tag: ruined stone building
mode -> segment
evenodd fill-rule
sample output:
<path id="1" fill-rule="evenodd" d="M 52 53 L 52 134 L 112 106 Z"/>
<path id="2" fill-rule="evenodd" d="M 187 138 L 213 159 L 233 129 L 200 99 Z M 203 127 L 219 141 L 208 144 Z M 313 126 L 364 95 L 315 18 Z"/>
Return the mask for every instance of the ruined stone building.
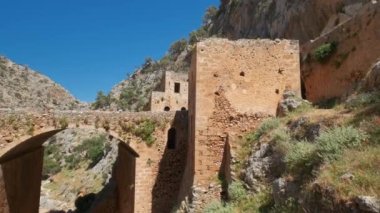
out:
<path id="1" fill-rule="evenodd" d="M 196 212 L 213 199 L 219 198 L 222 190 L 217 181 L 220 174 L 229 180 L 231 176 L 230 164 L 234 151 L 238 146 L 237 141 L 250 131 L 257 127 L 260 121 L 266 117 L 276 115 L 278 104 L 285 90 L 290 90 L 300 95 L 300 71 L 298 42 L 286 40 L 245 40 L 231 41 L 224 39 L 210 39 L 197 44 L 193 54 L 189 83 L 187 75 L 167 71 L 160 87 L 161 92 L 152 92 L 151 112 L 131 113 L 101 112 L 71 113 L 59 112 L 48 114 L 40 114 L 0 112 L 0 165 L 0 210 L 11 212 L 23 210 L 19 203 L 37 209 L 42 163 L 42 143 L 49 137 L 65 128 L 103 128 L 111 136 L 120 139 L 120 143 L 128 143 L 129 147 L 120 145 L 118 161 L 114 168 L 115 191 L 95 207 L 94 212 L 169 212 L 180 203 L 184 205 L 191 203 Z M 129 131 L 131 125 L 135 125 L 148 119 L 154 121 L 155 125 L 153 136 L 155 140 L 153 145 L 148 145 Z M 63 127 L 58 122 L 61 118 L 65 118 L 67 125 Z M 16 115 L 19 128 L 13 128 Z M 33 123 L 33 132 L 28 131 Z"/>
<path id="2" fill-rule="evenodd" d="M 171 71 L 165 71 L 163 79 L 156 91 L 152 92 L 150 103 L 150 111 L 155 112 L 166 111 L 187 110 L 188 102 L 188 73 L 179 73 Z"/>
<path id="3" fill-rule="evenodd" d="M 284 40 L 245 40 L 231 41 L 224 39 L 210 39 L 203 42 L 198 43 L 194 51 L 189 81 L 190 86 L 189 91 L 189 138 L 191 154 L 194 158 L 190 167 L 194 176 L 193 185 L 199 190 L 208 193 L 199 193 L 197 200 L 201 205 L 208 202 L 221 193 L 220 187 L 209 187 L 216 186 L 212 182 L 222 175 L 227 181 L 230 176 L 230 169 L 231 151 L 236 150 L 238 140 L 257 126 L 264 117 L 271 116 L 276 116 L 278 105 L 285 91 L 289 90 L 300 96 L 301 91 L 299 49 L 298 41 Z"/>

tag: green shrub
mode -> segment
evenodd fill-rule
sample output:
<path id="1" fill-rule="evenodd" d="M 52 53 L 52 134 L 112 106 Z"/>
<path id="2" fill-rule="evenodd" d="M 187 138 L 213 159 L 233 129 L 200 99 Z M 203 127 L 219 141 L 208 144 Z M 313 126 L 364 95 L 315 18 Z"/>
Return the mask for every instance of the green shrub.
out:
<path id="1" fill-rule="evenodd" d="M 56 174 L 62 170 L 60 169 L 62 169 L 58 160 L 52 157 L 48 156 L 44 156 L 43 168 L 43 172 L 42 173 L 43 177 L 47 177 Z"/>
<path id="2" fill-rule="evenodd" d="M 291 136 L 288 131 L 287 131 L 284 129 L 281 128 L 279 129 L 274 130 L 271 136 L 272 136 L 273 143 L 274 142 L 278 143 L 281 142 L 289 142 L 291 140 Z"/>
<path id="3" fill-rule="evenodd" d="M 260 137 L 272 130 L 278 128 L 280 125 L 280 120 L 277 118 L 271 118 L 264 120 L 254 133 L 247 136 L 247 139 L 250 141 L 255 141 L 260 139 Z"/>
<path id="4" fill-rule="evenodd" d="M 232 213 L 233 211 L 233 209 L 231 205 L 224 203 L 223 203 L 219 201 L 214 201 L 207 205 L 203 211 L 205 213 Z"/>
<path id="5" fill-rule="evenodd" d="M 75 154 L 71 154 L 65 157 L 65 161 L 66 165 L 65 165 L 69 170 L 70 168 L 70 170 L 79 168 L 80 162 L 81 162 L 81 158 L 80 155 Z"/>
<path id="6" fill-rule="evenodd" d="M 335 52 L 337 45 L 335 42 L 330 42 L 332 43 L 326 43 L 318 47 L 314 52 L 314 54 L 313 54 L 317 61 L 322 62 L 324 62 Z"/>
<path id="7" fill-rule="evenodd" d="M 106 136 L 105 135 L 102 135 L 95 137 L 84 140 L 82 144 L 74 148 L 75 153 L 76 151 L 76 155 L 80 155 L 81 153 L 85 152 L 85 158 L 90 161 L 90 167 L 94 166 L 97 163 L 101 160 L 105 153 L 105 150 L 109 149 L 109 144 L 107 144 Z"/>
<path id="8" fill-rule="evenodd" d="M 144 141 L 145 141 L 148 146 L 150 146 L 154 143 L 155 139 L 153 136 L 156 126 L 156 124 L 154 121 L 150 120 L 144 120 L 132 129 L 132 133 L 138 137 L 139 137 Z"/>
<path id="9" fill-rule="evenodd" d="M 304 141 L 300 141 L 302 142 L 297 142 L 291 145 L 290 144 L 289 150 L 285 157 L 285 161 L 287 168 L 287 170 L 294 174 L 304 174 L 302 173 L 308 174 L 310 173 L 313 167 L 317 162 L 318 157 L 317 159 L 316 147 L 315 145 Z"/>
<path id="10" fill-rule="evenodd" d="M 232 202 L 241 200 L 246 198 L 247 196 L 247 192 L 242 183 L 237 181 L 233 181 L 228 187 L 228 194 L 229 198 Z"/>
<path id="11" fill-rule="evenodd" d="M 356 147 L 360 145 L 362 141 L 366 139 L 366 135 L 353 127 L 349 126 L 350 127 L 338 127 L 327 131 L 322 133 L 317 139 L 318 147 L 318 153 L 320 157 L 324 160 L 328 160 L 328 161 L 337 159 L 343 152 L 347 148 L 351 148 Z"/>

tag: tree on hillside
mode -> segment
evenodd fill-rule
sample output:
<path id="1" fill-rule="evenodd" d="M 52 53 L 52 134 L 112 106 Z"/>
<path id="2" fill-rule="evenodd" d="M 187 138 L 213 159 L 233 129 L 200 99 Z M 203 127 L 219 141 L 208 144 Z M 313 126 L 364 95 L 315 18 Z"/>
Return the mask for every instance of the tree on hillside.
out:
<path id="1" fill-rule="evenodd" d="M 110 106 L 111 101 L 110 94 L 106 95 L 101 91 L 100 90 L 97 94 L 97 96 L 95 101 L 92 105 L 93 108 L 96 109 L 103 109 Z"/>

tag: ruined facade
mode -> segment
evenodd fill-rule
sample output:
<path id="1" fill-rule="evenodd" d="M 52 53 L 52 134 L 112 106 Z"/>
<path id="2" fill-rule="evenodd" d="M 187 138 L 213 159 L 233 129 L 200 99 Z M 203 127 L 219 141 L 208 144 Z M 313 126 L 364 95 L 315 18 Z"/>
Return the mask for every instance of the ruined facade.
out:
<path id="1" fill-rule="evenodd" d="M 230 164 L 233 153 L 238 147 L 237 141 L 259 124 L 262 119 L 276 115 L 278 104 L 285 90 L 291 90 L 300 95 L 299 51 L 298 42 L 286 40 L 248 40 L 230 41 L 223 39 L 210 39 L 198 44 L 193 52 L 192 67 L 189 76 L 189 95 L 187 77 L 177 73 L 167 72 L 160 89 L 165 92 L 153 92 L 151 106 L 152 112 L 132 113 L 100 112 L 51 112 L 47 114 L 9 111 L 0 112 L 0 160 L 16 150 L 24 155 L 28 162 L 21 159 L 22 163 L 11 164 L 13 169 L 23 171 L 30 161 L 29 154 L 38 153 L 39 159 L 32 164 L 37 166 L 35 183 L 36 187 L 30 193 L 39 198 L 40 171 L 42 166 L 41 145 L 46 139 L 64 128 L 94 128 L 103 129 L 110 135 L 121 140 L 118 161 L 114 168 L 115 193 L 98 205 L 94 212 L 107 212 L 110 208 L 127 212 L 154 212 L 169 212 L 180 202 L 193 202 L 195 209 L 199 209 L 211 200 L 220 197 L 221 187 L 216 180 L 221 176 L 229 180 L 231 176 Z M 156 141 L 150 147 L 140 138 L 129 131 L 131 125 L 136 125 L 147 119 L 155 121 L 155 129 L 153 135 Z M 0 193 L 6 197 L 1 202 L 13 199 L 5 186 L 12 183 L 6 180 L 0 183 Z M 25 187 L 29 187 L 26 179 L 20 178 L 20 184 Z M 20 162 L 19 155 L 12 155 L 12 159 Z M 131 149 L 136 155 L 126 155 Z M 3 176 L 8 175 L 8 170 L 3 170 Z M 169 107 L 169 112 L 165 112 L 165 107 Z M 5 169 L 5 161 L 0 161 Z M 135 163 L 137 170 L 131 169 Z M 1 206 L 8 206 L 4 202 Z"/>
<path id="2" fill-rule="evenodd" d="M 188 104 L 188 73 L 180 73 L 169 71 L 164 72 L 164 76 L 162 81 L 156 90 L 156 91 L 152 92 L 150 103 L 150 111 L 154 112 L 169 111 L 183 110 L 187 110 Z"/>
<path id="3" fill-rule="evenodd" d="M 228 164 L 230 157 L 229 149 L 235 150 L 237 146 L 236 142 L 246 134 L 245 132 L 250 131 L 255 128 L 263 117 L 276 115 L 278 104 L 285 90 L 291 90 L 300 96 L 300 75 L 299 46 L 297 41 L 283 40 L 245 40 L 231 41 L 223 39 L 210 39 L 197 44 L 193 57 L 192 66 L 189 79 L 190 86 L 189 95 L 190 140 L 194 150 L 194 184 L 198 189 L 213 193 L 210 197 L 214 197 L 220 193 L 220 189 L 210 189 L 210 184 L 222 175 L 228 175 L 229 168 Z M 200 203 L 207 203 L 207 194 L 203 193 L 198 199 Z"/>

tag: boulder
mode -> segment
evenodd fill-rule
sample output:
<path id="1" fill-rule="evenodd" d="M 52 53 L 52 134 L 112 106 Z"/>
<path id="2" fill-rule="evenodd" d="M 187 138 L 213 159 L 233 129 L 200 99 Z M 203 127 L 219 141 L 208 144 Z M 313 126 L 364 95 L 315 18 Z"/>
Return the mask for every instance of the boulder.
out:
<path id="1" fill-rule="evenodd" d="M 369 196 L 358 196 L 355 201 L 358 205 L 360 210 L 365 212 L 378 213 L 380 212 L 380 200 L 375 197 Z"/>

